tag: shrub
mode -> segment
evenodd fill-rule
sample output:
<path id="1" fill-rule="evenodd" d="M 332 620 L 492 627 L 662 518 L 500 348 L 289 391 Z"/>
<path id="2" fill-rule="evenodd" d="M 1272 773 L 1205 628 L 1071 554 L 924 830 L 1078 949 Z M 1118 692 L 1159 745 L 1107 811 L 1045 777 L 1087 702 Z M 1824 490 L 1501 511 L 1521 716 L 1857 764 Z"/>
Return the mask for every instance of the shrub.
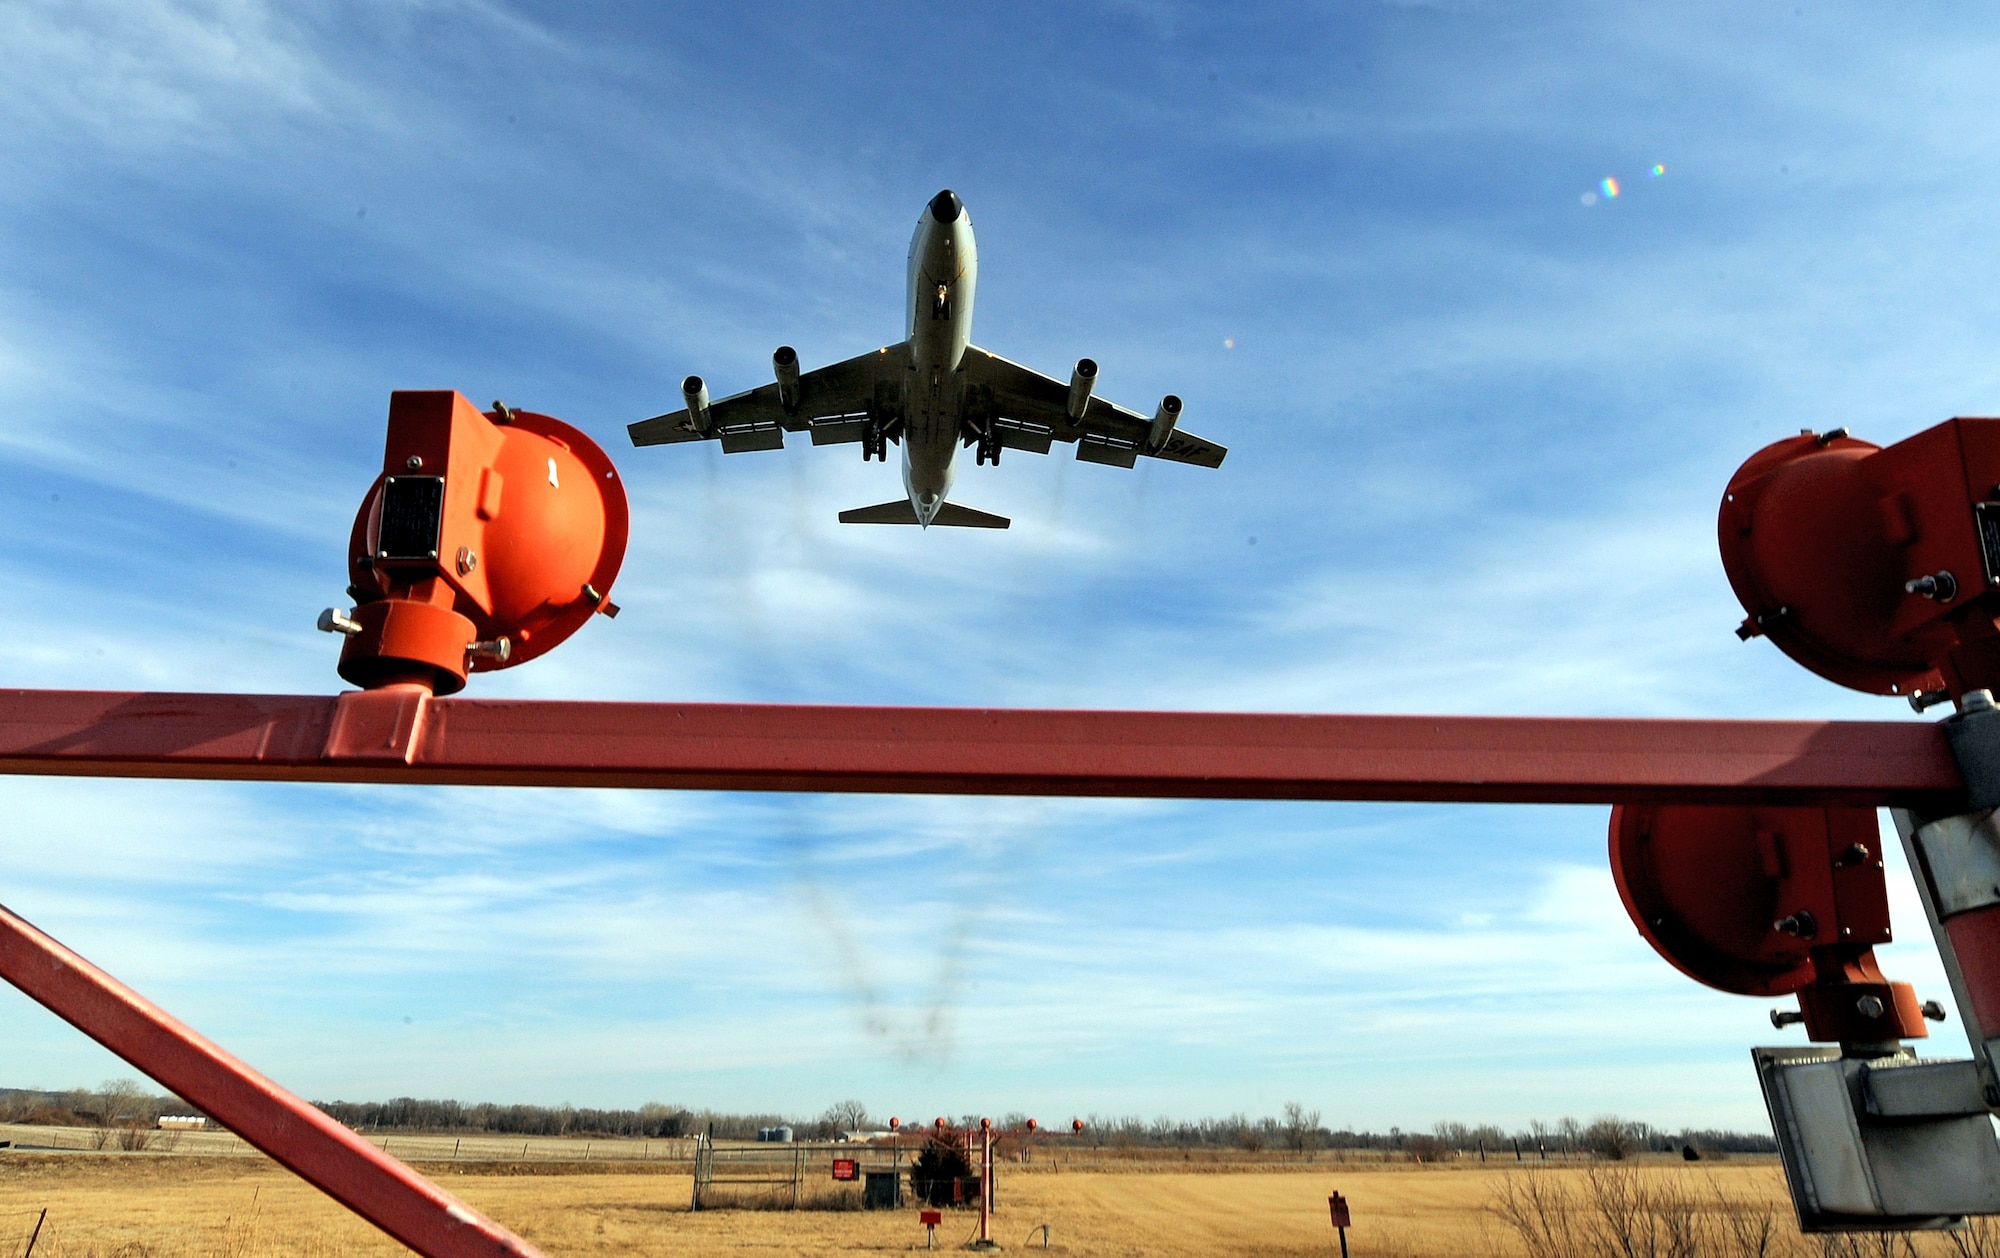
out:
<path id="1" fill-rule="evenodd" d="M 911 1165 L 910 1182 L 912 1195 L 924 1204 L 936 1207 L 964 1204 L 967 1199 L 976 1205 L 978 1196 L 976 1187 L 968 1194 L 963 1186 L 966 1180 L 972 1178 L 972 1166 L 966 1151 L 952 1144 L 932 1138 Z"/>

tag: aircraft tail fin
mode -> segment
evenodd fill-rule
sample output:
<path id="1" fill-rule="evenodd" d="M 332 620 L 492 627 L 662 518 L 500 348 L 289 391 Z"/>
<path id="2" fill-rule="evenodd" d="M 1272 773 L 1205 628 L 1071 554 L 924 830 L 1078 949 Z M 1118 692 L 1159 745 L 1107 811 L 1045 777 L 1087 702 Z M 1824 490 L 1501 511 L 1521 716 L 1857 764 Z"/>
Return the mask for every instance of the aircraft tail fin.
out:
<path id="1" fill-rule="evenodd" d="M 843 511 L 838 515 L 842 524 L 881 524 L 914 525 L 919 523 L 914 507 L 907 498 L 895 501 Z M 945 502 L 931 523 L 938 527 L 1005 529 L 1010 527 L 1010 519 L 951 503 Z"/>

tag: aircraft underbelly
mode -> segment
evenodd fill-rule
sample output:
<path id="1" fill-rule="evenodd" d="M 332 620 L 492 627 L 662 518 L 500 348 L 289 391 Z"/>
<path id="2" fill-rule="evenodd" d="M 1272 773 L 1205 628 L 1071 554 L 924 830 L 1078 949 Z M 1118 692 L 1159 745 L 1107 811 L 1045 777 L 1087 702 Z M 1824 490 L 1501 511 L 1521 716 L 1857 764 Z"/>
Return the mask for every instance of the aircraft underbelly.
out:
<path id="1" fill-rule="evenodd" d="M 904 439 L 910 490 L 919 497 L 943 497 L 950 485 L 953 457 L 956 451 L 960 425 L 956 375 L 936 366 L 913 371 L 910 404 L 906 411 Z"/>

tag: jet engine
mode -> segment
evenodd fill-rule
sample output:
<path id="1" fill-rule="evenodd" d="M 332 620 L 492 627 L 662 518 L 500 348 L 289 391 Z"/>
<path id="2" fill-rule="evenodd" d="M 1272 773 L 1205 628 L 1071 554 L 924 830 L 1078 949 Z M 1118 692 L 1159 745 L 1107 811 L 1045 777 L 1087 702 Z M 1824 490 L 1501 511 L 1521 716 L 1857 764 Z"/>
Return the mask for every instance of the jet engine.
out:
<path id="1" fill-rule="evenodd" d="M 1178 396 L 1169 394 L 1163 398 L 1153 419 L 1148 437 L 1148 448 L 1157 451 L 1163 447 L 1173 431 L 1184 405 Z"/>
<path id="2" fill-rule="evenodd" d="M 689 414 L 689 421 L 694 431 L 705 436 L 711 425 L 708 390 L 701 376 L 689 375 L 683 382 L 682 391 Z"/>
<path id="3" fill-rule="evenodd" d="M 1074 368 L 1067 401 L 1067 414 L 1073 422 L 1081 423 L 1086 411 L 1098 373 L 1098 365 L 1091 359 L 1086 357 L 1078 360 Z"/>
<path id="4" fill-rule="evenodd" d="M 796 413 L 800 402 L 800 374 L 796 350 L 789 346 L 780 346 L 774 351 L 772 361 L 779 392 L 780 405 L 788 415 Z"/>

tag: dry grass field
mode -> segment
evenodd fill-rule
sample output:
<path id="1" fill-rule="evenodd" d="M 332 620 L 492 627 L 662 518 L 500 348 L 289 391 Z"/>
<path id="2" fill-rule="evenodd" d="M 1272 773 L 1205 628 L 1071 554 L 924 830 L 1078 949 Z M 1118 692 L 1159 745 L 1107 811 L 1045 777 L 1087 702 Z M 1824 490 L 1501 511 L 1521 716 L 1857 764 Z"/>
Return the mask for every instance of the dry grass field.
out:
<path id="1" fill-rule="evenodd" d="M 1171 1258 L 1338 1254 L 1325 1209 L 1329 1191 L 1347 1195 L 1357 1223 L 1349 1234 L 1354 1258 L 1509 1255 L 1521 1258 L 1696 1258 L 1793 1258 L 2000 1255 L 2000 1233 L 1923 1238 L 1913 1249 L 1871 1237 L 1827 1247 L 1796 1235 L 1775 1164 L 1762 1159 L 1601 1169 L 1466 1163 L 1426 1166 L 1336 1163 L 1325 1154 L 1311 1163 L 1183 1171 L 1161 1165 L 1009 1168 L 1001 1180 L 996 1236 L 1007 1250 L 1040 1249 L 1042 1223 L 1049 1225 L 1050 1253 Z M 0 1153 L 0 1257 L 18 1255 L 39 1210 L 50 1211 L 35 1258 L 358 1258 L 407 1252 L 271 1163 L 248 1157 Z M 425 1164 L 446 1187 L 556 1256 L 825 1255 L 904 1253 L 925 1247 L 916 1212 L 688 1211 L 691 1180 L 681 1167 L 571 1162 L 563 1164 Z M 1507 1198 L 1539 1204 L 1544 1231 L 1528 1244 L 1504 1216 Z M 977 1224 L 971 1212 L 948 1212 L 938 1248 L 963 1248 Z"/>

